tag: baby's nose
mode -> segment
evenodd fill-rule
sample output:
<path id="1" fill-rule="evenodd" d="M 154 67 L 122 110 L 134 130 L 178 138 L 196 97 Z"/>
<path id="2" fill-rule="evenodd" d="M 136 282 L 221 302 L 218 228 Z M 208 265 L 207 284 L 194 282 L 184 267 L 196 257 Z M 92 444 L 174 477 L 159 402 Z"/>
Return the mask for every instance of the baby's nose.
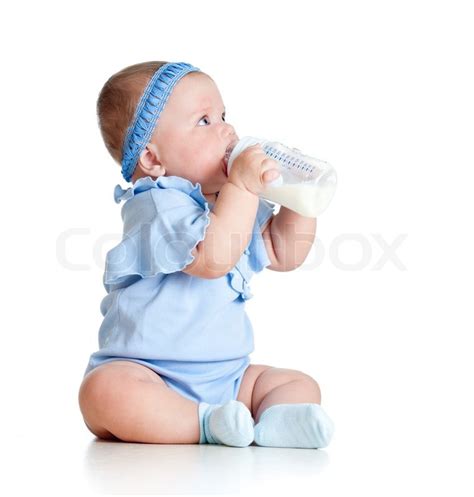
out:
<path id="1" fill-rule="evenodd" d="M 224 134 L 227 138 L 232 137 L 238 138 L 237 137 L 237 135 L 233 126 L 227 123 L 225 123 L 226 125 L 224 129 L 225 129 L 225 133 Z"/>

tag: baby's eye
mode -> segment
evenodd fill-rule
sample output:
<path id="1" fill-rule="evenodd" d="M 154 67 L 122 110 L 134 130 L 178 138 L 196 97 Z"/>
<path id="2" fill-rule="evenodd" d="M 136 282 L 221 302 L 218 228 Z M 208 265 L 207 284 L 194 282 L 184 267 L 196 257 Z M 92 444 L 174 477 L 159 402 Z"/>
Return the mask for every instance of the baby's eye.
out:
<path id="1" fill-rule="evenodd" d="M 198 122 L 198 125 L 203 119 L 207 119 L 205 120 L 209 121 L 209 119 L 207 115 L 203 116 Z M 224 122 L 225 120 L 225 114 L 226 113 L 222 114 L 222 118 Z"/>
<path id="2" fill-rule="evenodd" d="M 206 116 L 203 116 L 198 122 L 198 126 L 200 122 L 205 119 L 208 121 L 209 121 L 207 114 Z"/>

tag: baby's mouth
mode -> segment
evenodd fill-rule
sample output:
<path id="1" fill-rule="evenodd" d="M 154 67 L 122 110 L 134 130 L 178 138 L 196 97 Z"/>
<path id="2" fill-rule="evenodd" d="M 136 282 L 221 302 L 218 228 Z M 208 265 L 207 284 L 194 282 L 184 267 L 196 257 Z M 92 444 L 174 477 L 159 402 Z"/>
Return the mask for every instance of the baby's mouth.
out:
<path id="1" fill-rule="evenodd" d="M 224 156 L 223 161 L 223 162 L 226 168 L 233 148 L 233 143 L 232 143 L 227 146 Z"/>
<path id="2" fill-rule="evenodd" d="M 224 165 L 224 171 L 227 176 L 227 167 L 229 159 L 233 149 L 237 143 L 239 139 L 235 139 L 228 145 L 225 152 L 224 157 L 222 161 Z"/>
<path id="3" fill-rule="evenodd" d="M 225 159 L 223 158 L 221 162 L 222 162 L 222 168 L 225 175 L 227 176 L 227 165 Z"/>

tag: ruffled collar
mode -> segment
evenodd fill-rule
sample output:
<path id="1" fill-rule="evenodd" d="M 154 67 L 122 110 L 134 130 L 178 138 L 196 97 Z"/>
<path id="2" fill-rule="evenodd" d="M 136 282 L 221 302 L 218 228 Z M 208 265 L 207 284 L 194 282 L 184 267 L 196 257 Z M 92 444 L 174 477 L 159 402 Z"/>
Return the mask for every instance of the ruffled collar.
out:
<path id="1" fill-rule="evenodd" d="M 122 201 L 126 201 L 140 193 L 147 191 L 154 188 L 161 189 L 171 188 L 179 190 L 189 195 L 203 207 L 208 206 L 209 203 L 202 193 L 201 186 L 198 182 L 194 184 L 189 180 L 185 178 L 177 176 L 161 176 L 154 180 L 149 176 L 145 176 L 138 179 L 132 186 L 125 190 L 120 185 L 116 184 L 114 191 L 114 199 L 116 203 L 120 203 Z"/>

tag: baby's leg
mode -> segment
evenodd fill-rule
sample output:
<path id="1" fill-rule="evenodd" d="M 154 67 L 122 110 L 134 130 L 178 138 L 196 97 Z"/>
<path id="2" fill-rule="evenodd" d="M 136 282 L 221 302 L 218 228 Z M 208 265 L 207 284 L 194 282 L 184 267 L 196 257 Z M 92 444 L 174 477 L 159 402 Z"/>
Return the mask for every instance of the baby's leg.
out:
<path id="1" fill-rule="evenodd" d="M 167 386 L 165 382 L 152 370 L 140 364 L 129 361 L 113 361 L 101 365 L 89 372 L 84 378 L 79 391 L 79 403 L 84 420 L 90 431 L 100 438 L 117 438 L 126 442 L 158 443 L 163 444 L 198 444 L 200 437 L 200 430 L 198 414 L 198 404 L 182 396 Z"/>
<path id="2" fill-rule="evenodd" d="M 259 375 L 255 382 L 252 395 L 255 424 L 255 443 L 262 446 L 308 448 L 321 448 L 327 446 L 332 436 L 334 428 L 333 423 L 320 406 L 321 396 L 319 386 L 315 380 L 308 375 L 296 370 L 277 368 L 268 368 Z"/>
<path id="3" fill-rule="evenodd" d="M 318 383 L 310 376 L 298 370 L 270 367 L 262 372 L 255 381 L 252 397 L 254 402 L 253 406 L 255 423 L 258 423 L 263 412 L 271 406 L 286 403 L 314 403 L 321 404 L 321 392 Z"/>

